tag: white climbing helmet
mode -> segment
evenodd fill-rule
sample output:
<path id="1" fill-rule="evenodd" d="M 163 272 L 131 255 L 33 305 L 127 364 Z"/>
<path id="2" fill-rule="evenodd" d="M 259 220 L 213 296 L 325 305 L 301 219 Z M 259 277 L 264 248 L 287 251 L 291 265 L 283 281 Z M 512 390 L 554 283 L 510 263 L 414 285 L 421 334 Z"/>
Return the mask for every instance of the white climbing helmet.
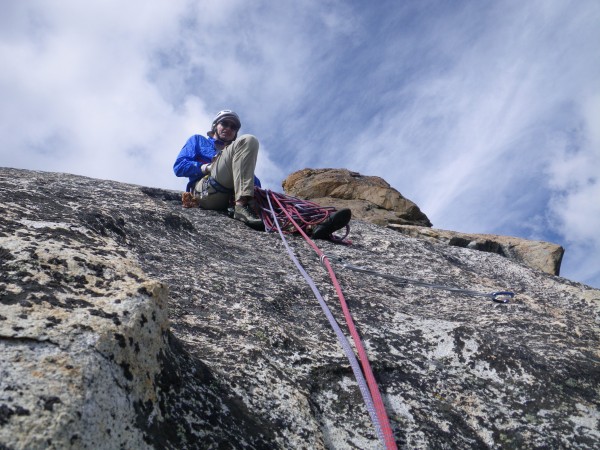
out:
<path id="1" fill-rule="evenodd" d="M 236 113 L 231 110 L 222 110 L 217 114 L 212 123 L 211 130 L 214 132 L 216 128 L 217 124 L 225 120 L 230 120 L 235 123 L 238 129 L 241 128 L 241 122 L 239 117 L 237 113 Z"/>

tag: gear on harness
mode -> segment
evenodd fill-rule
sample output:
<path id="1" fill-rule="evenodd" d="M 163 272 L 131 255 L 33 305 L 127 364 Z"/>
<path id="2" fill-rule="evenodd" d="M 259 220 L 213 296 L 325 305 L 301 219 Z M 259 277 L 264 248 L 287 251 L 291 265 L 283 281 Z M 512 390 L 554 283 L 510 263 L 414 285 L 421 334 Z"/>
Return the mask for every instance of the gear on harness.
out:
<path id="1" fill-rule="evenodd" d="M 342 258 L 333 258 L 333 260 L 339 263 L 343 267 L 356 272 L 364 273 L 396 281 L 404 286 L 408 284 L 435 289 L 442 290 L 472 296 L 486 297 L 495 302 L 500 303 L 507 303 L 516 295 L 512 292 L 508 291 L 499 291 L 488 293 L 437 284 L 400 277 L 353 265 L 345 262 Z M 321 262 L 323 265 L 323 255 L 321 258 Z"/>
<path id="2" fill-rule="evenodd" d="M 183 192 L 182 197 L 182 206 L 185 208 L 195 208 L 199 207 L 199 199 L 196 197 L 190 192 Z"/>

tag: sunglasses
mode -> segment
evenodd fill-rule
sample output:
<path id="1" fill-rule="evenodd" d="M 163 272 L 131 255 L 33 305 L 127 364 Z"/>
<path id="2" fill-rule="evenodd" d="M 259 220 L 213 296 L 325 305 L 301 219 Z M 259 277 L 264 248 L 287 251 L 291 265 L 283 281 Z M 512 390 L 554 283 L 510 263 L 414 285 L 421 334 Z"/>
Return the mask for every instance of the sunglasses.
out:
<path id="1" fill-rule="evenodd" d="M 235 123 L 231 121 L 226 120 L 224 121 L 219 122 L 220 124 L 223 128 L 228 128 L 232 130 L 237 131 L 239 128 Z"/>

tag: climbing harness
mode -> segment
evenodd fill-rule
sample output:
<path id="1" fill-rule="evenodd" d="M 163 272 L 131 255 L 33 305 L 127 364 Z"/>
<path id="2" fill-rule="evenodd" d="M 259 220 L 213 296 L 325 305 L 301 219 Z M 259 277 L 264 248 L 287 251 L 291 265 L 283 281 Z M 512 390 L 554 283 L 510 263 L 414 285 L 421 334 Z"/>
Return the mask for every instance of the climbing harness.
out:
<path id="1" fill-rule="evenodd" d="M 280 200 L 279 196 L 271 191 L 265 191 L 265 196 L 273 224 L 278 231 L 291 258 L 312 289 L 336 334 L 349 361 L 357 381 L 368 411 L 379 438 L 386 449 L 397 449 L 396 443 L 384 405 L 365 350 L 336 277 L 326 256 L 312 241 Z M 272 198 L 287 219 L 286 225 L 295 227 L 306 241 L 317 253 L 328 272 L 339 298 L 346 321 L 360 360 L 360 367 L 347 339 L 339 327 L 313 281 L 298 261 L 287 242 L 282 228 L 279 223 L 279 218 L 272 204 Z M 264 207 L 262 211 L 268 211 Z M 289 231 L 294 231 L 290 227 Z"/>
<path id="2" fill-rule="evenodd" d="M 234 193 L 234 189 L 225 187 L 219 183 L 212 176 L 208 175 L 203 179 L 202 188 L 203 186 L 203 192 L 208 189 L 209 186 L 213 188 L 218 193 L 228 194 L 232 195 Z"/>
<path id="3" fill-rule="evenodd" d="M 408 284 L 435 289 L 448 291 L 460 294 L 472 296 L 485 297 L 497 303 L 507 303 L 514 297 L 515 293 L 508 291 L 499 291 L 488 293 L 448 286 L 430 283 L 396 276 L 357 266 L 347 263 L 341 258 L 334 258 L 333 260 L 338 262 L 343 267 L 356 272 L 364 273 L 396 281 L 404 286 Z M 320 261 L 323 265 L 323 260 Z"/>

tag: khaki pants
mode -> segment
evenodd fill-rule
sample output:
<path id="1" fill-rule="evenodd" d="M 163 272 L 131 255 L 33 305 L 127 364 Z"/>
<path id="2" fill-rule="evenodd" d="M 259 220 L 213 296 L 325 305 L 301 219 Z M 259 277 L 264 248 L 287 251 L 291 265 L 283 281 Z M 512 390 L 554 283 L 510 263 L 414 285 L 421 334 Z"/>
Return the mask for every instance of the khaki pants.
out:
<path id="1" fill-rule="evenodd" d="M 259 146 L 259 142 L 254 136 L 247 134 L 241 136 L 224 148 L 212 163 L 211 177 L 223 187 L 234 190 L 234 197 L 237 201 L 242 197 L 254 197 L 254 174 Z M 225 209 L 229 206 L 230 194 L 218 192 L 210 185 L 205 177 L 197 182 L 194 191 L 199 201 L 199 207 L 206 209 Z"/>

